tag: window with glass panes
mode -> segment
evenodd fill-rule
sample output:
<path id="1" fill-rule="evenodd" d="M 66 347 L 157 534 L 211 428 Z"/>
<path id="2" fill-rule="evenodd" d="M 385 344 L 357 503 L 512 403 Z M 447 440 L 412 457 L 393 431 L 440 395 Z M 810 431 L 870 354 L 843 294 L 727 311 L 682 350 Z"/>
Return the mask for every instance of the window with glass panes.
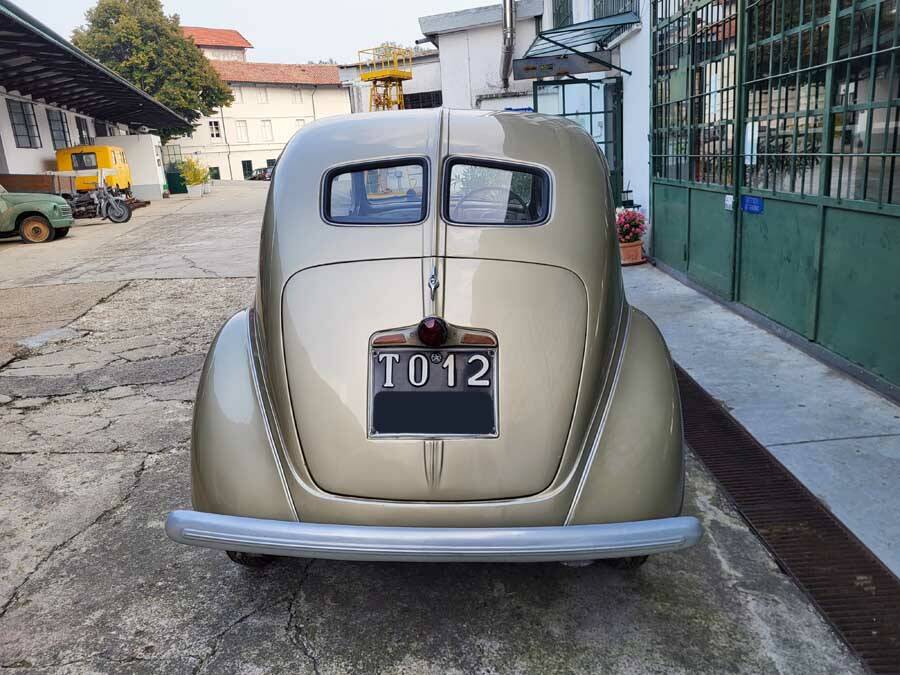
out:
<path id="1" fill-rule="evenodd" d="M 737 87 L 737 0 L 715 0 L 695 10 L 690 45 L 691 52 L 690 121 L 692 180 L 701 183 L 730 186 L 734 184 L 735 118 Z"/>
<path id="2" fill-rule="evenodd" d="M 559 27 L 568 25 L 573 23 L 573 17 L 572 0 L 553 0 L 553 27 Z"/>
<path id="3" fill-rule="evenodd" d="M 900 42 L 898 35 L 897 0 L 756 0 L 747 6 L 748 40 L 746 88 L 748 101 L 745 135 L 745 187 L 781 192 L 900 205 L 900 168 L 898 137 L 900 106 Z"/>
<path id="4" fill-rule="evenodd" d="M 64 112 L 58 110 L 48 109 L 47 116 L 51 134 L 52 141 L 54 149 L 61 149 L 70 146 L 70 137 L 67 118 Z"/>
<path id="5" fill-rule="evenodd" d="M 593 18 L 603 18 L 630 11 L 639 12 L 639 0 L 593 0 Z M 609 41 L 613 38 L 606 38 Z"/>
<path id="6" fill-rule="evenodd" d="M 93 138 L 90 132 L 88 120 L 82 117 L 76 117 L 76 122 L 79 138 L 79 144 L 86 145 L 93 144 Z"/>
<path id="7" fill-rule="evenodd" d="M 38 148 L 42 147 L 40 135 L 35 116 L 33 104 L 26 102 L 11 99 L 7 99 L 6 103 L 14 135 L 16 146 L 20 148 Z"/>
<path id="8" fill-rule="evenodd" d="M 735 114 L 737 102 L 737 0 L 715 0 L 701 4 L 689 4 L 680 0 L 656 0 L 652 6 L 654 25 L 652 40 L 653 98 L 651 106 L 651 156 L 653 177 L 727 186 L 734 184 Z"/>
<path id="9" fill-rule="evenodd" d="M 689 178 L 688 163 L 688 57 L 689 53 L 688 44 L 691 20 L 690 14 L 685 12 L 680 0 L 656 0 L 652 6 L 656 19 L 651 44 L 652 54 L 651 151 L 652 173 L 653 177 L 685 180 Z"/>

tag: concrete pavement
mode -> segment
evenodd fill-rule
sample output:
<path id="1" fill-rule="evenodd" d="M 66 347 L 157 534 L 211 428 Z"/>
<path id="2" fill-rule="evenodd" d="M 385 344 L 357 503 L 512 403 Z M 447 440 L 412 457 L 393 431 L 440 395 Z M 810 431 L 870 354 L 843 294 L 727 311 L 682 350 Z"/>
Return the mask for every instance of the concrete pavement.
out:
<path id="1" fill-rule="evenodd" d="M 707 534 L 689 551 L 655 557 L 634 574 L 602 566 L 389 564 L 285 560 L 258 572 L 234 566 L 221 552 L 179 546 L 166 539 L 162 526 L 167 511 L 189 506 L 189 447 L 191 404 L 204 353 L 222 321 L 252 300 L 257 235 L 266 187 L 249 183 L 224 186 L 198 203 L 153 205 L 133 227 L 71 233 L 77 247 L 0 247 L 0 266 L 9 304 L 36 290 L 60 293 L 91 284 L 112 283 L 118 287 L 61 327 L 53 339 L 35 339 L 0 371 L 0 613 L 0 666 L 11 672 L 415 672 L 855 673 L 863 670 L 730 507 L 704 469 L 689 459 L 686 511 L 701 518 Z M 28 313 L 17 313 L 13 323 L 24 326 Z"/>
<path id="2" fill-rule="evenodd" d="M 900 494 L 896 480 L 900 473 L 900 407 L 844 374 L 815 359 L 707 297 L 648 265 L 624 269 L 624 279 L 629 300 L 652 317 L 663 333 L 675 360 L 718 400 L 896 574 L 900 576 Z"/>

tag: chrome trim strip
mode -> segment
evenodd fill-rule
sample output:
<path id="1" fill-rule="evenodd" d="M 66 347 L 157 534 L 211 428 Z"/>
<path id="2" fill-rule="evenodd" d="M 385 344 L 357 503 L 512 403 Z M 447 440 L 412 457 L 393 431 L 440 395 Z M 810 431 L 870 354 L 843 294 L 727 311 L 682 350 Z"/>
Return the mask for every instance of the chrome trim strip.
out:
<path id="1" fill-rule="evenodd" d="M 563 525 L 570 526 L 575 510 L 589 475 L 594 459 L 598 451 L 601 438 L 611 409 L 627 350 L 632 313 L 630 306 L 623 302 L 626 314 L 625 319 L 624 333 L 619 354 L 605 407 L 586 462 L 583 468 L 576 491 Z"/>
<path id="2" fill-rule="evenodd" d="M 697 518 L 687 516 L 643 521 L 592 525 L 497 528 L 439 528 L 338 525 L 259 519 L 182 510 L 170 513 L 166 522 L 167 536 L 179 543 L 216 549 L 284 556 L 346 560 L 445 562 L 530 562 L 598 559 L 646 555 L 679 550 L 695 545 L 703 533 Z"/>
<path id="3" fill-rule="evenodd" d="M 263 399 L 263 389 L 260 384 L 260 377 L 264 377 L 261 364 L 257 358 L 259 348 L 256 338 L 256 313 L 254 308 L 246 309 L 247 315 L 248 348 L 249 364 L 252 376 L 252 384 L 264 423 L 266 433 L 284 493 L 292 514 L 298 522 L 299 517 L 287 483 L 283 467 L 279 458 L 278 446 L 270 425 L 269 411 Z M 272 415 L 278 436 L 278 440 L 283 448 L 280 431 L 277 427 L 277 422 Z"/>

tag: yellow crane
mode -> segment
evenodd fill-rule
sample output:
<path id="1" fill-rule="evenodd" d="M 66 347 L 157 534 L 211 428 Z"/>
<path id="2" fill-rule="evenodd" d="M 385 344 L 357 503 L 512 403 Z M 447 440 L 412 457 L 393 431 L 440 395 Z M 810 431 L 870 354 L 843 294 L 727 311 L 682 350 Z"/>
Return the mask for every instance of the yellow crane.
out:
<path id="1" fill-rule="evenodd" d="M 380 46 L 359 51 L 360 76 L 362 81 L 370 82 L 370 111 L 404 109 L 403 88 L 403 81 L 412 79 L 412 49 L 385 44 Z"/>

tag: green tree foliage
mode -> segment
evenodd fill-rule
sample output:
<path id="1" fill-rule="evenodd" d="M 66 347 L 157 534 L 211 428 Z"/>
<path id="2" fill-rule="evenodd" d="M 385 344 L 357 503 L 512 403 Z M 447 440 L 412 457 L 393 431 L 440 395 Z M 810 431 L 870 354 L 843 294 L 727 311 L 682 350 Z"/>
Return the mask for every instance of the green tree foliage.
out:
<path id="1" fill-rule="evenodd" d="M 232 93 L 194 43 L 182 35 L 178 14 L 166 16 L 160 0 L 98 0 L 97 5 L 85 13 L 86 24 L 73 32 L 72 43 L 194 124 L 202 116 L 209 116 L 218 108 L 226 106 L 233 101 Z M 170 129 L 159 131 L 164 140 L 184 132 Z"/>

